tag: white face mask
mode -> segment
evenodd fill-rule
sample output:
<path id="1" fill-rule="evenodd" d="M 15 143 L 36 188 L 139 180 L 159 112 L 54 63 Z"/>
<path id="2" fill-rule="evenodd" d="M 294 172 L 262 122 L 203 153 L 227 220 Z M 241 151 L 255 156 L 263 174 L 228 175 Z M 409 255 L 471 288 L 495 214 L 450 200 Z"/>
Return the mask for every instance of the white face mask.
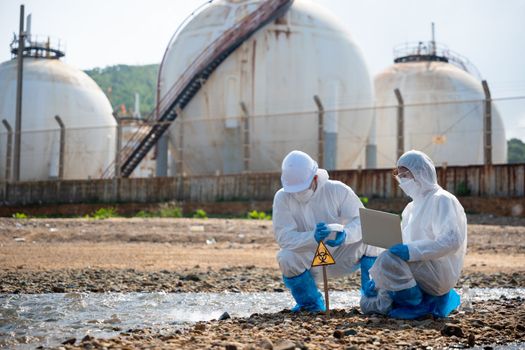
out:
<path id="1" fill-rule="evenodd" d="M 420 194 L 420 186 L 413 178 L 407 179 L 409 178 L 400 178 L 400 182 L 399 184 L 400 188 L 404 191 L 404 193 L 414 199 L 416 197 Z"/>
<path id="2" fill-rule="evenodd" d="M 307 189 L 300 192 L 294 193 L 292 194 L 294 198 L 298 201 L 302 203 L 304 203 L 308 202 L 311 198 L 315 192 L 310 188 Z"/>

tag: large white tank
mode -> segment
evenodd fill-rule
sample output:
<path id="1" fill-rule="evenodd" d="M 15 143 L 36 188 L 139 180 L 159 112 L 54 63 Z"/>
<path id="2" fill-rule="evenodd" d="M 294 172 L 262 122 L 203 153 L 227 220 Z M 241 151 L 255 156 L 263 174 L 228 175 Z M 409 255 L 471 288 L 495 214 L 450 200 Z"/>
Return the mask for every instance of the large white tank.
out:
<path id="1" fill-rule="evenodd" d="M 397 162 L 397 99 L 393 90 L 399 88 L 404 102 L 404 150 L 418 149 L 429 155 L 436 165 L 469 165 L 484 164 L 483 134 L 484 102 L 485 97 L 480 79 L 465 69 L 471 65 L 463 58 L 447 50 L 431 49 L 435 46 L 432 42 L 427 46 L 417 48 L 415 53 L 404 50 L 398 51 L 397 62 L 380 73 L 375 78 L 375 91 L 377 107 L 377 167 L 393 167 Z M 505 163 L 507 148 L 504 127 L 497 108 L 492 104 L 492 131 L 493 163 Z"/>
<path id="2" fill-rule="evenodd" d="M 331 169 L 353 168 L 364 164 L 364 152 L 371 125 L 371 110 L 344 111 L 349 108 L 369 107 L 374 103 L 371 80 L 360 50 L 339 20 L 312 1 L 296 0 L 284 16 L 262 28 L 226 59 L 213 73 L 199 92 L 186 107 L 170 129 L 170 137 L 174 158 L 172 164 L 181 164 L 178 170 L 171 168 L 171 173 L 203 174 L 210 173 L 238 173 L 244 171 L 278 171 L 285 154 L 294 149 L 300 149 L 318 159 L 318 118 L 313 96 L 318 94 L 327 112 L 324 117 L 324 167 Z M 193 61 L 196 56 L 224 32 L 260 5 L 261 1 L 251 0 L 223 0 L 215 2 L 192 18 L 172 39 L 167 49 L 159 74 L 160 96 L 164 95 Z M 243 128 L 241 101 L 245 104 L 249 113 L 247 139 Z M 249 167 L 245 170 L 243 157 L 249 153 Z M 250 149 L 246 154 L 243 146 Z M 249 138 L 249 143 L 243 144 Z"/>
<path id="3" fill-rule="evenodd" d="M 59 115 L 65 126 L 65 139 L 64 179 L 75 179 L 98 178 L 106 167 L 115 159 L 115 137 L 116 123 L 112 115 L 112 108 L 107 98 L 97 84 L 83 72 L 68 65 L 56 58 L 34 57 L 24 58 L 23 73 L 23 94 L 20 181 L 29 181 L 53 179 L 58 177 L 60 141 L 60 128 L 54 117 Z M 14 131 L 15 125 L 17 62 L 16 58 L 0 64 L 0 119 L 6 119 Z M 1 125 L 0 140 L 0 179 L 5 179 L 6 161 L 7 133 L 5 128 Z"/>

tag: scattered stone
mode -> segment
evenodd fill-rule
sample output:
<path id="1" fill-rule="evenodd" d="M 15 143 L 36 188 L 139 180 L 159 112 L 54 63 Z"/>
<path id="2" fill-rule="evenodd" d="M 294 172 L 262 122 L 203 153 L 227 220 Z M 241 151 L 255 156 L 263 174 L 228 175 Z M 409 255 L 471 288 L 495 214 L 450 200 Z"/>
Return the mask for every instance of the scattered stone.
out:
<path id="1" fill-rule="evenodd" d="M 470 333 L 468 337 L 468 346 L 470 347 L 474 347 L 476 342 L 475 339 L 475 335 L 472 333 Z"/>
<path id="2" fill-rule="evenodd" d="M 293 342 L 289 340 L 284 340 L 275 345 L 273 349 L 276 350 L 295 350 L 296 344 Z"/>
<path id="3" fill-rule="evenodd" d="M 228 312 L 224 312 L 218 319 L 220 321 L 228 319 L 232 318 L 231 317 Z"/>
<path id="4" fill-rule="evenodd" d="M 450 324 L 446 324 L 441 330 L 441 334 L 445 336 L 452 336 L 463 337 L 465 336 L 463 331 L 461 327 L 454 325 Z"/>
<path id="5" fill-rule="evenodd" d="M 65 288 L 61 286 L 53 286 L 52 288 L 52 292 L 57 293 L 63 293 L 65 292 Z"/>
<path id="6" fill-rule="evenodd" d="M 89 335 L 86 335 L 86 336 L 82 338 L 81 342 L 88 342 L 94 340 L 95 338 Z"/>
<path id="7" fill-rule="evenodd" d="M 76 341 L 76 338 L 72 338 L 68 339 L 61 343 L 64 345 L 74 345 Z"/>
<path id="8" fill-rule="evenodd" d="M 267 338 L 263 338 L 257 343 L 257 347 L 262 349 L 269 350 L 273 350 L 273 344 L 271 340 Z"/>
<path id="9" fill-rule="evenodd" d="M 336 330 L 333 334 L 334 337 L 338 339 L 341 339 L 347 336 L 350 336 L 357 335 L 357 331 L 353 329 L 348 329 L 346 330 Z"/>
<path id="10" fill-rule="evenodd" d="M 203 323 L 197 323 L 194 328 L 196 329 L 194 330 L 203 331 L 206 329 L 206 325 Z"/>

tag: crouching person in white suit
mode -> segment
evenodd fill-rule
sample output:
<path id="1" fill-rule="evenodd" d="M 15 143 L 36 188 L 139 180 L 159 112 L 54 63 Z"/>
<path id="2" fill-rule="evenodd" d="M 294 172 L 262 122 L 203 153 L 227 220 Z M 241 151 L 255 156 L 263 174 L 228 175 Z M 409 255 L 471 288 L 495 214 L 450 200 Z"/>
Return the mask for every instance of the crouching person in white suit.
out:
<path id="1" fill-rule="evenodd" d="M 408 151 L 397 162 L 397 179 L 401 188 L 412 200 L 403 211 L 401 227 L 404 244 L 398 244 L 381 254 L 370 269 L 369 274 L 372 279 L 363 286 L 364 295 L 361 300 L 361 308 L 364 313 L 382 313 L 396 318 L 411 319 L 431 314 L 437 317 L 445 317 L 460 304 L 459 296 L 453 289 L 460 276 L 466 251 L 467 239 L 467 225 L 465 212 L 456 197 L 439 186 L 434 165 L 428 156 L 418 151 Z"/>
<path id="2" fill-rule="evenodd" d="M 359 209 L 363 205 L 351 188 L 341 182 L 330 180 L 326 170 L 318 168 L 317 163 L 306 153 L 299 151 L 292 151 L 283 159 L 281 180 L 283 187 L 275 195 L 273 205 L 273 226 L 276 240 L 280 248 L 277 257 L 285 285 L 289 289 L 297 304 L 291 311 L 295 312 L 305 310 L 311 312 L 325 311 L 324 300 L 316 285 L 319 274 L 316 270 L 309 270 L 319 242 L 326 239 L 330 234 L 327 224 L 337 223 L 344 226 L 344 230 L 336 233 L 334 238 L 324 242 L 337 263 L 326 267 L 329 278 L 348 274 L 358 269 L 361 258 L 366 255 L 375 256 L 381 252 L 380 248 L 370 247 L 362 243 Z"/>

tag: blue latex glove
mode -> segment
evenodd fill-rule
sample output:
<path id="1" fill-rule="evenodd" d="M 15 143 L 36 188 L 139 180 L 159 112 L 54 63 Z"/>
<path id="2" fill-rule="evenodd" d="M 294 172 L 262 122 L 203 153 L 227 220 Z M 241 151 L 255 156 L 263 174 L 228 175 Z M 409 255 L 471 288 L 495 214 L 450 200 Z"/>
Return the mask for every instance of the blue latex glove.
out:
<path id="1" fill-rule="evenodd" d="M 325 239 L 331 232 L 328 228 L 326 224 L 323 222 L 319 222 L 321 223 L 318 223 L 315 230 L 314 237 L 317 242 L 319 242 Z"/>
<path id="2" fill-rule="evenodd" d="M 336 237 L 335 239 L 326 241 L 326 244 L 332 247 L 335 247 L 340 245 L 345 241 L 346 237 L 346 233 L 345 231 L 341 231 L 336 233 Z"/>
<path id="3" fill-rule="evenodd" d="M 363 287 L 362 285 L 363 291 L 363 293 L 368 297 L 376 297 L 378 293 L 377 292 L 375 285 L 375 283 L 373 280 L 369 280 Z"/>
<path id="4" fill-rule="evenodd" d="M 407 245 L 403 244 L 397 244 L 389 248 L 389 252 L 397 256 L 405 261 L 408 261 L 410 257 L 409 254 L 409 250 Z"/>

